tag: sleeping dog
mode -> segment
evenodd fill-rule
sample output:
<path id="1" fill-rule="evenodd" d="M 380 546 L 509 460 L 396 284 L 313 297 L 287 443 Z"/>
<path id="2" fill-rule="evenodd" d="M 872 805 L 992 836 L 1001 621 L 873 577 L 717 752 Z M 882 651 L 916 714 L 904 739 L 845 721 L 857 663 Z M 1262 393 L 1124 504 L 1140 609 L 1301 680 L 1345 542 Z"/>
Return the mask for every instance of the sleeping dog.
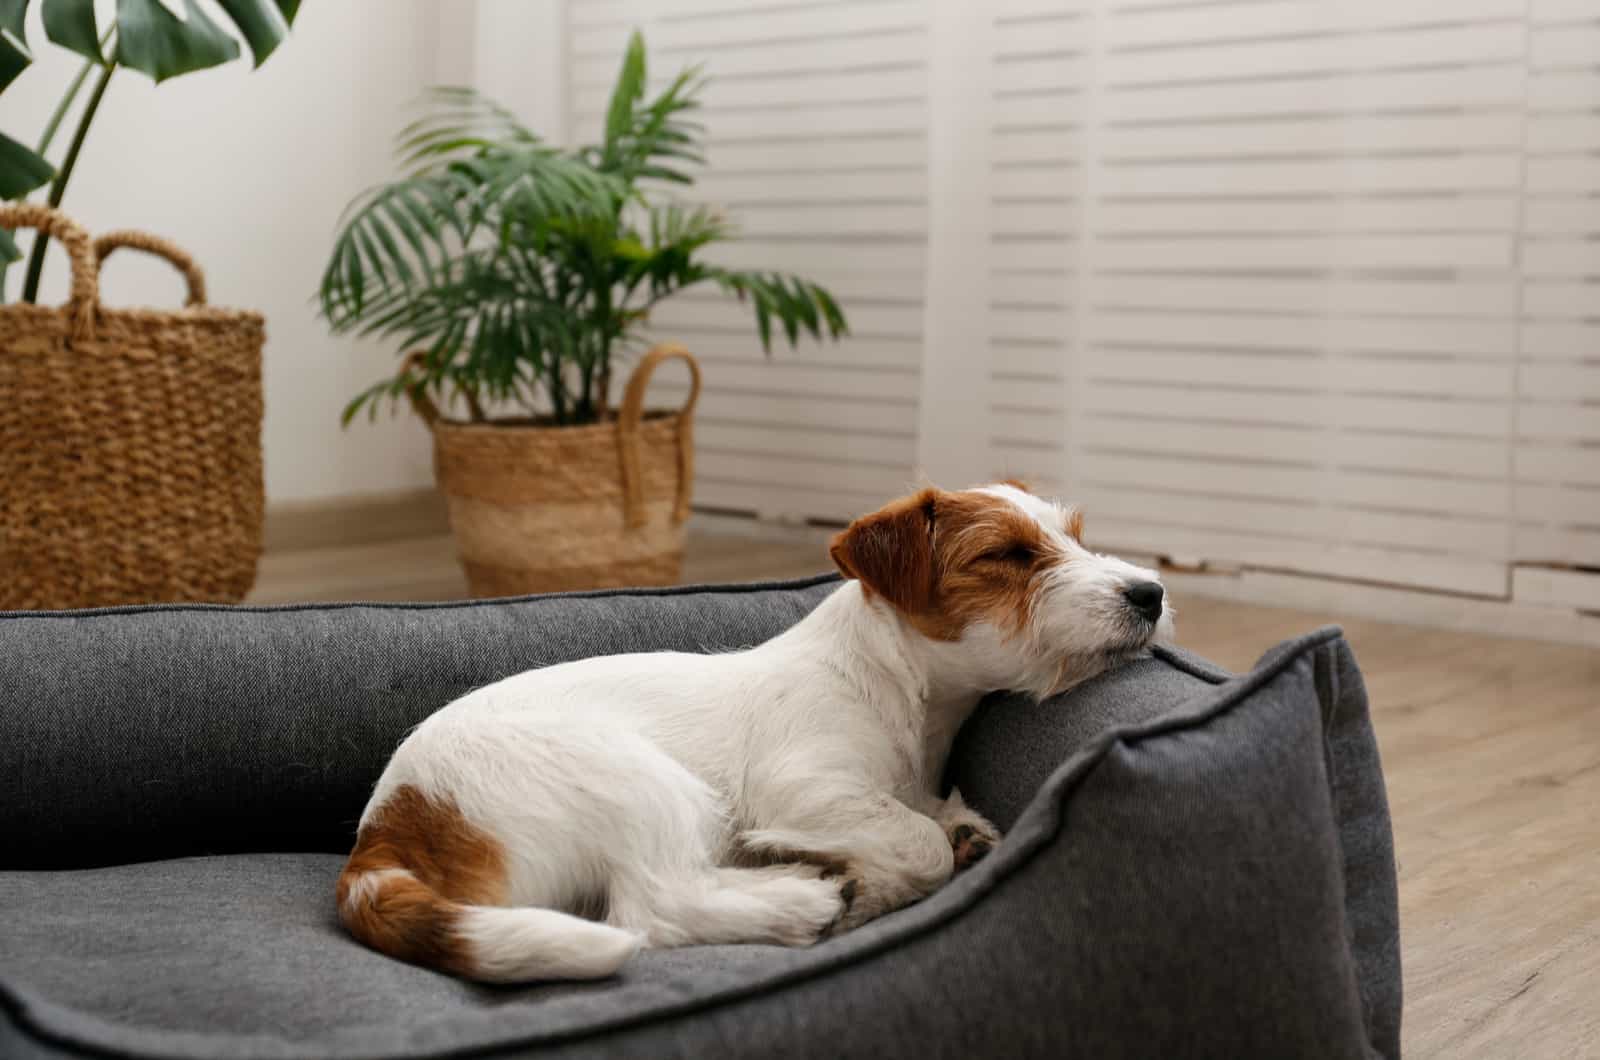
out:
<path id="1" fill-rule="evenodd" d="M 658 652 L 592 658 L 522 673 L 465 694 L 424 721 L 401 744 L 376 786 L 336 889 L 340 918 L 357 939 L 386 954 L 478 981 L 507 982 L 608 977 L 643 946 L 757 942 L 803 946 L 929 895 L 1000 839 L 994 827 L 939 784 L 954 735 L 985 693 L 1006 688 L 1047 697 L 1116 665 L 1171 632 L 1172 620 L 1157 574 L 1083 548 L 1079 514 L 1009 483 L 961 491 L 924 490 L 857 520 L 835 538 L 830 554 L 847 581 L 799 624 L 760 646 L 719 656 Z"/>

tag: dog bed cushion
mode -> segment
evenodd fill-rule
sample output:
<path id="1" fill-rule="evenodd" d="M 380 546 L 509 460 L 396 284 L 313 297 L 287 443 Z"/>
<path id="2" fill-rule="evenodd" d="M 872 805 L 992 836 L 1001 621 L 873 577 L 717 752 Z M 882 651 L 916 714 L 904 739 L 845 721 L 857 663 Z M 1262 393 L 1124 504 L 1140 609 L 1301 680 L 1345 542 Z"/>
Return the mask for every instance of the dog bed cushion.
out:
<path id="1" fill-rule="evenodd" d="M 367 792 L 408 727 L 463 690 L 521 669 L 585 655 L 640 649 L 723 650 L 763 640 L 800 618 L 837 584 L 830 577 L 785 585 L 572 595 L 457 605 L 244 609 L 176 607 L 0 617 L 0 999 L 0 1056 L 423 1058 L 449 1056 L 801 1056 L 1398 1056 L 1400 993 L 1393 859 L 1387 810 L 1360 677 L 1336 629 L 1281 645 L 1240 678 L 1165 648 L 1046 703 L 992 696 L 961 733 L 950 778 L 1009 834 L 992 855 L 928 900 L 809 950 L 730 945 L 644 953 L 612 981 L 513 988 L 479 987 L 381 957 L 348 939 L 334 919 L 332 887 Z"/>

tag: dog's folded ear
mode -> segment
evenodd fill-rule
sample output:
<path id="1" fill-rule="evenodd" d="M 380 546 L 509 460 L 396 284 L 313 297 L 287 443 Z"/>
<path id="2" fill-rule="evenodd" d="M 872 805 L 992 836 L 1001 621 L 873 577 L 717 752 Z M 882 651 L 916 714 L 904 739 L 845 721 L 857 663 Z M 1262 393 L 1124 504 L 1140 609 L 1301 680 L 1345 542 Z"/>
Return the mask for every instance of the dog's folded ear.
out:
<path id="1" fill-rule="evenodd" d="M 921 612 L 932 604 L 935 581 L 933 535 L 940 491 L 930 487 L 856 520 L 834 538 L 829 553 L 844 577 L 859 580 L 870 594 L 876 594 L 907 613 Z"/>

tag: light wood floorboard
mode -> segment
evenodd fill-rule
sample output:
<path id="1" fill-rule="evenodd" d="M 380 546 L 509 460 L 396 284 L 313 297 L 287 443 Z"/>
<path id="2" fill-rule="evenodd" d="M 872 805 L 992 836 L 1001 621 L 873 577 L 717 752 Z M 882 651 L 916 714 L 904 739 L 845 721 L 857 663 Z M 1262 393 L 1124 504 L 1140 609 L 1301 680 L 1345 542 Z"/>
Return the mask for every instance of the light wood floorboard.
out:
<path id="1" fill-rule="evenodd" d="M 1342 622 L 1367 679 L 1387 780 L 1398 849 L 1406 999 L 1404 1050 L 1409 1057 L 1600 1057 L 1600 651 L 1351 619 Z M 444 599 L 466 592 L 447 536 L 267 555 L 253 601 Z M 1232 669 L 1246 669 L 1273 643 L 1334 620 L 1339 616 L 1196 598 L 1178 599 L 1180 642 Z M 828 567 L 824 548 L 700 532 L 692 536 L 683 578 L 690 583 L 803 576 Z"/>

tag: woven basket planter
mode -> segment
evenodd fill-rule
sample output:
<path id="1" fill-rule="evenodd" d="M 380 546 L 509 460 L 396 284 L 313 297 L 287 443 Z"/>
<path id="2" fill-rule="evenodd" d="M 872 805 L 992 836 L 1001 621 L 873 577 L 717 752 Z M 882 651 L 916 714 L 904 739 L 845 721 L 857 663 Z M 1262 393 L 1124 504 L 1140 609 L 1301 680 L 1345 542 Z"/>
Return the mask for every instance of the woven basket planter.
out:
<path id="1" fill-rule="evenodd" d="M 61 242 L 72 264 L 71 294 L 61 308 L 12 303 L 0 307 L 0 609 L 66 608 L 166 601 L 238 602 L 252 586 L 260 550 L 263 506 L 261 353 L 264 331 L 260 314 L 206 306 L 203 275 L 185 252 L 155 237 L 133 232 L 108 234 L 92 245 L 84 231 L 61 214 L 40 206 L 0 206 L 0 226 L 38 228 Z M 98 301 L 98 262 L 120 246 L 144 250 L 169 260 L 188 279 L 188 304 L 179 311 L 105 308 Z"/>
<path id="2" fill-rule="evenodd" d="M 417 390 L 410 394 L 413 405 L 433 432 L 436 476 L 447 501 L 451 526 L 472 593 L 480 597 L 593 588 L 672 584 L 678 580 L 693 479 L 692 414 L 701 383 L 696 360 L 680 347 L 662 344 L 643 357 L 628 384 L 616 420 L 579 427 L 454 422 L 441 417 L 435 405 Z M 657 365 L 668 359 L 682 359 L 690 368 L 692 389 L 680 411 L 643 411 L 644 392 Z"/>

